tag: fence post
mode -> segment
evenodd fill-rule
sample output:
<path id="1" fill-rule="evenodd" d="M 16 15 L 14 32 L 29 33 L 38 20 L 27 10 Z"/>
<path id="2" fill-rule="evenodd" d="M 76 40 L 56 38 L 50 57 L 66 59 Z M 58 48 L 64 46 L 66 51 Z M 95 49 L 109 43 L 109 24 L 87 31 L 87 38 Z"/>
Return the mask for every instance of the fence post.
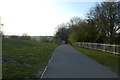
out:
<path id="1" fill-rule="evenodd" d="M 120 45 L 119 46 L 118 44 L 117 51 L 120 56 Z"/>
<path id="2" fill-rule="evenodd" d="M 111 46 L 113 46 L 113 54 L 116 54 L 115 48 L 115 44 Z"/>
<path id="3" fill-rule="evenodd" d="M 105 44 L 103 44 L 103 51 L 105 51 Z"/>
<path id="4" fill-rule="evenodd" d="M 82 41 L 82 47 L 81 45 L 82 49 L 84 47 L 84 43 Z"/>
<path id="5" fill-rule="evenodd" d="M 80 47 L 80 42 L 78 42 L 78 46 Z"/>

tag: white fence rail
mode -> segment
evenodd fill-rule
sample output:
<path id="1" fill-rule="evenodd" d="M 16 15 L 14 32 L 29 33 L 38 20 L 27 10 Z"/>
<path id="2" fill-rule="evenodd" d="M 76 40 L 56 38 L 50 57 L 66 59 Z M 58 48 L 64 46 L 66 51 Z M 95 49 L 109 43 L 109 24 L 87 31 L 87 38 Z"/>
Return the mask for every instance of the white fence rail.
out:
<path id="1" fill-rule="evenodd" d="M 120 45 L 117 45 L 107 44 L 93 43 L 81 42 L 77 42 L 74 44 L 84 48 L 92 49 L 104 51 L 109 52 L 115 54 L 119 54 L 120 56 Z"/>

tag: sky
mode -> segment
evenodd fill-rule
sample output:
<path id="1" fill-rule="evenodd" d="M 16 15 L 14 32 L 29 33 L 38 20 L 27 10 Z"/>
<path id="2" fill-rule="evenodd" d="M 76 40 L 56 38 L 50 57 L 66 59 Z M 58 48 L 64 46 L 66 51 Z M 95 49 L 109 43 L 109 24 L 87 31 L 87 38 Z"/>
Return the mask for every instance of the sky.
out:
<path id="1" fill-rule="evenodd" d="M 101 0 L 94 0 L 92 1 L 88 0 L 80 1 L 74 0 L 69 1 L 71 0 L 0 0 L 0 12 L 1 22 L 4 24 L 3 28 L 4 34 L 9 35 L 22 35 L 23 33 L 27 33 L 32 36 L 53 36 L 55 33 L 57 25 L 64 23 L 69 22 L 70 18 L 77 16 L 83 18 L 85 18 L 86 15 L 89 11 L 89 9 L 95 6 L 96 2 L 98 2 Z"/>

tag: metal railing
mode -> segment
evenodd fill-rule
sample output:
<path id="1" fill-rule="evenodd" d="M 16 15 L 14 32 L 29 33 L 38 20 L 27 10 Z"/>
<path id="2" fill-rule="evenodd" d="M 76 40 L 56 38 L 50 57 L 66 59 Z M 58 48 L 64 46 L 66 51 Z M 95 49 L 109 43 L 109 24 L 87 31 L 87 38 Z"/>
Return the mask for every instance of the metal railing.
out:
<path id="1" fill-rule="evenodd" d="M 93 43 L 81 42 L 78 42 L 74 43 L 74 44 L 84 48 L 92 49 L 97 50 L 99 50 L 112 53 L 115 54 L 120 54 L 120 45 L 111 44 L 107 44 Z"/>

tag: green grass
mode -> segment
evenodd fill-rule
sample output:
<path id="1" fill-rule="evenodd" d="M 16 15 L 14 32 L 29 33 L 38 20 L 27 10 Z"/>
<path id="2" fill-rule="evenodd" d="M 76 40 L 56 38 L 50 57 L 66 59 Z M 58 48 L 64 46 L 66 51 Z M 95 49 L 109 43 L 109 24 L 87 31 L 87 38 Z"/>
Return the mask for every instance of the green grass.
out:
<path id="1" fill-rule="evenodd" d="M 41 74 L 43 70 L 48 61 L 54 50 L 57 46 L 56 44 L 41 43 L 41 42 L 29 40 L 19 40 L 10 39 L 6 40 L 3 40 L 2 43 L 2 55 L 3 59 L 2 70 L 2 77 L 5 78 L 35 78 L 36 76 Z M 38 72 L 41 72 L 41 73 L 38 74 Z"/>
<path id="2" fill-rule="evenodd" d="M 119 59 L 120 61 L 120 56 L 116 55 L 115 55 L 111 53 L 100 51 L 87 49 L 76 46 L 74 46 L 75 49 L 84 54 L 91 58 L 97 62 L 105 66 L 107 67 L 105 68 L 107 68 L 114 72 L 118 74 L 118 70 L 120 70 L 120 68 L 118 64 L 119 64 L 118 61 Z"/>

